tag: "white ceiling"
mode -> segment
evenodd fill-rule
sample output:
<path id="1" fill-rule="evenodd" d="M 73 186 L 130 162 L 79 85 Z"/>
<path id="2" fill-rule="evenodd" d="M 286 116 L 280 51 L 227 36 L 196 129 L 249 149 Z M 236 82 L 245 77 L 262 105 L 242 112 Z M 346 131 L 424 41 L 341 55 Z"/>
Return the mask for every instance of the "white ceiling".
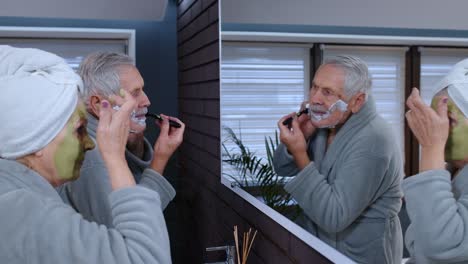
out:
<path id="1" fill-rule="evenodd" d="M 350 0 L 287 0 L 221 0 L 221 17 L 222 23 L 272 24 L 280 24 L 330 26 L 384 27 L 399 28 L 432 29 L 451 29 L 468 30 L 468 0 L 452 0 L 448 1 L 434 0 Z"/>

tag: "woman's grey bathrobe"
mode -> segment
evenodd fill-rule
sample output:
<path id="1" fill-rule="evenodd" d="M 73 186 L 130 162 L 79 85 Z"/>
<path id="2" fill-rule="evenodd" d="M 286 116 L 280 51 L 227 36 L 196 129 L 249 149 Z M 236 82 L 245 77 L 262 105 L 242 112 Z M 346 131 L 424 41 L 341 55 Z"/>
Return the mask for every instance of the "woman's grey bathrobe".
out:
<path id="1" fill-rule="evenodd" d="M 406 232 L 405 241 L 408 250 L 412 258 L 407 263 L 468 263 L 468 165 L 466 165 L 451 182 L 451 174 L 445 170 L 435 170 L 427 171 L 405 179 L 403 183 L 407 212 L 410 219 L 411 223 Z"/>
<path id="2" fill-rule="evenodd" d="M 166 227 L 160 204 L 160 199 L 157 193 L 149 189 L 141 187 L 130 187 L 111 192 L 108 197 L 115 228 L 110 229 L 92 222 L 88 222 L 72 208 L 64 203 L 54 188 L 41 176 L 16 161 L 0 159 L 0 236 L 3 240 L 0 244 L 0 263 L 25 264 L 41 263 L 45 264 L 66 263 L 106 264 L 111 263 L 120 264 L 139 263 L 143 264 L 154 263 L 171 263 L 169 241 Z"/>
<path id="3" fill-rule="evenodd" d="M 86 152 L 84 161 L 80 172 L 80 176 L 77 180 L 63 184 L 57 190 L 65 202 L 73 207 L 78 212 L 82 214 L 85 219 L 106 225 L 108 227 L 113 227 L 113 221 L 111 213 L 111 207 L 109 203 L 108 196 L 112 191 L 111 185 L 107 169 L 100 153 L 98 143 L 95 148 Z M 129 167 L 138 185 L 156 191 L 160 197 L 162 210 L 164 209 L 175 196 L 175 190 L 167 180 L 161 175 L 149 167 L 150 163 L 153 158 L 153 150 L 151 144 L 145 139 L 144 143 L 145 149 L 144 159 L 140 159 L 127 150 L 125 156 Z M 87 130 L 90 137 L 96 142 L 96 132 L 98 124 L 98 120 L 88 113 L 88 121 Z"/>
<path id="4" fill-rule="evenodd" d="M 398 215 L 401 205 L 402 192 L 400 184 L 403 174 L 401 152 L 389 126 L 376 112 L 374 100 L 370 98 L 360 111 L 349 118 L 339 131 L 331 145 L 326 149 L 328 129 L 319 129 L 309 143 L 308 153 L 312 162 L 300 172 L 296 166 L 293 159 L 283 144 L 278 147 L 274 158 L 275 170 L 279 175 L 290 176 L 297 175 L 284 188 L 291 194 L 303 210 L 304 214 L 300 218 L 302 226 L 322 240 L 359 263 L 401 263 L 403 247 L 402 233 Z"/>

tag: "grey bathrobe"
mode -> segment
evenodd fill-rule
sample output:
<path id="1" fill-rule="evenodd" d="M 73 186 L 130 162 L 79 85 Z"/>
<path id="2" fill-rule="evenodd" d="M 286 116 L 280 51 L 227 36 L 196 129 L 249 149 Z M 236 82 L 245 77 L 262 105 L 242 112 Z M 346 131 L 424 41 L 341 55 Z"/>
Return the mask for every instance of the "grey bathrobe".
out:
<path id="1" fill-rule="evenodd" d="M 79 178 L 75 181 L 67 183 L 57 189 L 63 200 L 84 216 L 85 219 L 112 227 L 113 220 L 111 214 L 111 208 L 107 197 L 112 190 L 110 181 L 106 167 L 97 146 L 93 150 L 86 152 L 85 159 L 82 166 Z M 175 196 L 175 191 L 169 182 L 161 175 L 152 169 L 148 168 L 153 156 L 152 146 L 145 138 L 145 153 L 143 159 L 140 159 L 126 149 L 126 160 L 137 184 L 155 191 L 160 195 L 161 205 L 163 210 L 167 205 Z M 88 113 L 88 123 L 87 130 L 91 138 L 96 142 L 96 132 L 98 120 Z"/>
<path id="2" fill-rule="evenodd" d="M 468 165 L 467 164 L 451 182 L 451 176 L 449 172 L 445 170 L 435 170 L 427 171 L 405 179 L 403 183 L 407 212 L 411 222 L 406 232 L 405 239 L 405 244 L 412 258 L 407 263 L 468 263 Z"/>
<path id="3" fill-rule="evenodd" d="M 130 187 L 111 192 L 108 197 L 114 228 L 108 228 L 86 220 L 70 206 L 65 204 L 52 186 L 41 176 L 16 161 L 0 159 L 0 236 L 3 240 L 0 244 L 0 262 L 11 264 L 60 264 L 65 263 L 82 264 L 126 264 L 171 263 L 169 241 L 164 219 L 160 205 L 160 199 L 157 193 L 147 188 L 139 187 Z"/>
<path id="4" fill-rule="evenodd" d="M 339 131 L 331 145 L 326 149 L 328 131 L 320 128 L 309 142 L 308 154 L 312 162 L 301 171 L 296 167 L 293 158 L 282 143 L 278 148 L 274 158 L 275 170 L 279 175 L 290 176 L 297 175 L 284 188 L 290 193 L 303 210 L 304 214 L 299 219 L 298 223 L 322 240 L 359 263 L 401 263 L 403 247 L 402 233 L 398 215 L 401 205 L 402 192 L 400 185 L 403 174 L 401 152 L 389 126 L 376 112 L 374 100 L 370 98 L 360 111 L 349 118 Z"/>

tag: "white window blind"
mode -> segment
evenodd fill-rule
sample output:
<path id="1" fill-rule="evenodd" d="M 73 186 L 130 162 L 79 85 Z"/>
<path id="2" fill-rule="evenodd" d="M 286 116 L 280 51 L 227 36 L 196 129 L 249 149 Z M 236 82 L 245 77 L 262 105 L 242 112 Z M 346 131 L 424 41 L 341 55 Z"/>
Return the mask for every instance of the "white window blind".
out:
<path id="1" fill-rule="evenodd" d="M 75 70 L 77 69 L 84 57 L 90 53 L 98 51 L 110 51 L 128 54 L 128 44 L 126 40 L 122 39 L 111 40 L 107 39 L 44 39 L 40 38 L 34 39 L 1 38 L 0 38 L 0 45 L 8 45 L 21 48 L 36 48 L 53 53 L 65 59 L 70 66 Z"/>
<path id="2" fill-rule="evenodd" d="M 309 85 L 308 72 L 308 66 L 310 46 L 289 47 L 270 44 L 257 44 L 223 43 L 221 63 L 221 104 L 222 126 L 230 127 L 242 140 L 244 145 L 261 157 L 266 157 L 265 145 L 264 141 L 266 137 L 274 138 L 278 120 L 283 116 L 299 109 L 300 104 L 303 100 Z M 222 142 L 226 140 L 226 134 L 223 128 L 222 135 Z M 236 145 L 226 143 L 227 149 L 232 149 Z M 226 168 L 225 163 L 222 170 Z"/>
<path id="3" fill-rule="evenodd" d="M 432 97 L 434 94 L 433 90 L 435 85 L 444 77 L 455 64 L 463 59 L 468 58 L 468 49 L 442 48 L 420 48 L 421 56 L 421 70 L 420 85 L 421 95 L 426 103 L 430 104 Z"/>
<path id="4" fill-rule="evenodd" d="M 324 60 L 330 57 L 343 54 L 357 56 L 367 63 L 369 70 L 372 76 L 372 94 L 376 103 L 377 112 L 391 125 L 403 153 L 404 153 L 404 97 L 405 91 L 404 87 L 405 83 L 405 53 L 408 48 L 390 47 L 348 46 L 342 46 L 324 45 L 323 50 Z"/>

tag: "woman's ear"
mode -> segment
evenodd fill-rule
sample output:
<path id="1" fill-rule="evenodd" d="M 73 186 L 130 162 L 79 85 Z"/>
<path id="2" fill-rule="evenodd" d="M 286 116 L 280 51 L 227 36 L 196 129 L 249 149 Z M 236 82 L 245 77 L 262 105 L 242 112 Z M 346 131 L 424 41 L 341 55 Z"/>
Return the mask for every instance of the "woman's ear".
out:
<path id="1" fill-rule="evenodd" d="M 99 119 L 99 115 L 100 109 L 101 100 L 100 96 L 94 95 L 92 95 L 89 99 L 89 109 L 91 112 L 91 114 Z"/>
<path id="2" fill-rule="evenodd" d="M 353 114 L 359 112 L 359 111 L 365 103 L 366 99 L 366 97 L 365 93 L 359 92 L 358 94 L 354 96 L 354 99 L 352 99 L 349 108 L 350 110 Z"/>

